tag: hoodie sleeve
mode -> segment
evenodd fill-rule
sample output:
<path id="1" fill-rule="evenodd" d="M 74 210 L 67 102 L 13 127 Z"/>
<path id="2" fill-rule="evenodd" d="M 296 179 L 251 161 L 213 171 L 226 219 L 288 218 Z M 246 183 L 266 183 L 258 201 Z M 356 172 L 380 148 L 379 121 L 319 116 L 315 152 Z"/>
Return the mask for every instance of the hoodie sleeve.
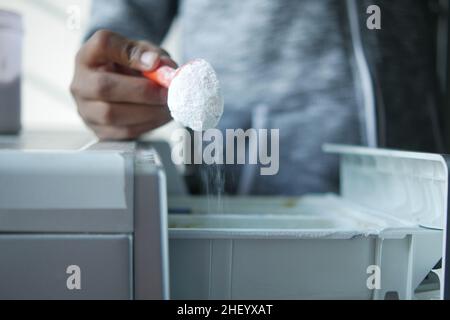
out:
<path id="1" fill-rule="evenodd" d="M 100 29 L 108 29 L 134 39 L 141 40 L 147 40 L 159 45 L 163 40 L 172 23 L 173 20 L 177 13 L 178 0 L 96 0 L 92 2 L 91 13 L 91 17 L 85 39 L 87 39 L 96 31 Z"/>

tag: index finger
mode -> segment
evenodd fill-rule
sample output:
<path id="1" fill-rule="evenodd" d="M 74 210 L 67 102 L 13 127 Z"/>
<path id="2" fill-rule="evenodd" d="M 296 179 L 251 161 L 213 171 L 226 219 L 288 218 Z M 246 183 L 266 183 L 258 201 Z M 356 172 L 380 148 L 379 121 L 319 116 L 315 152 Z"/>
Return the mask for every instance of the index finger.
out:
<path id="1" fill-rule="evenodd" d="M 103 64 L 111 62 L 140 71 L 149 71 L 153 69 L 159 64 L 161 52 L 163 51 L 147 42 L 130 40 L 116 33 L 106 30 L 100 30 L 95 33 L 86 43 L 79 53 L 78 60 L 89 67 L 96 67 Z"/>

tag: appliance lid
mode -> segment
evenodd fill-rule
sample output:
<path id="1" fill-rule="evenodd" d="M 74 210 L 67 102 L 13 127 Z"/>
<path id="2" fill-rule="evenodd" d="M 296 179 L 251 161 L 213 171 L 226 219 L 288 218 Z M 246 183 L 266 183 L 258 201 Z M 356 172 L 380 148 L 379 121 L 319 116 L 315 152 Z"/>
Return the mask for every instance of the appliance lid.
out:
<path id="1" fill-rule="evenodd" d="M 448 186 L 448 168 L 445 158 L 441 155 L 435 154 L 371 148 L 326 144 L 323 148 L 325 152 L 340 155 L 340 191 L 343 198 L 357 204 L 368 208 L 423 227 L 437 229 L 444 229 L 447 210 Z"/>

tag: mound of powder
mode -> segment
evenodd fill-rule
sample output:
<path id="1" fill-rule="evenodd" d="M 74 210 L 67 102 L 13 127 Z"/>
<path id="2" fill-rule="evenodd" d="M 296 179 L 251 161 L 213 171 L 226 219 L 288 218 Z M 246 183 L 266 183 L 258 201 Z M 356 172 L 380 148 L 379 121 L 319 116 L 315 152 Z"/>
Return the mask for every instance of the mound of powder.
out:
<path id="1" fill-rule="evenodd" d="M 215 128 L 220 120 L 222 116 L 224 108 L 224 102 L 219 83 L 216 73 L 209 63 L 202 59 L 198 59 L 190 62 L 182 67 L 171 82 L 168 94 L 168 106 L 175 121 L 195 131 L 200 131 Z"/>

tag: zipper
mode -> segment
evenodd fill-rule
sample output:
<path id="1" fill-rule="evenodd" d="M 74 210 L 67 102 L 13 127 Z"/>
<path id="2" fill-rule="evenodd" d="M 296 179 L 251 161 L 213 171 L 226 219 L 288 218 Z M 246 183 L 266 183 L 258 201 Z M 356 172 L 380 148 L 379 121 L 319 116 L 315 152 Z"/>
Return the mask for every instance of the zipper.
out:
<path id="1" fill-rule="evenodd" d="M 378 142 L 376 110 L 376 106 L 373 81 L 371 75 L 366 56 L 365 55 L 361 37 L 360 26 L 358 19 L 356 0 L 346 0 L 347 15 L 349 20 L 350 32 L 357 71 L 361 85 L 364 108 L 366 143 L 368 147 L 375 148 L 378 146 Z"/>

